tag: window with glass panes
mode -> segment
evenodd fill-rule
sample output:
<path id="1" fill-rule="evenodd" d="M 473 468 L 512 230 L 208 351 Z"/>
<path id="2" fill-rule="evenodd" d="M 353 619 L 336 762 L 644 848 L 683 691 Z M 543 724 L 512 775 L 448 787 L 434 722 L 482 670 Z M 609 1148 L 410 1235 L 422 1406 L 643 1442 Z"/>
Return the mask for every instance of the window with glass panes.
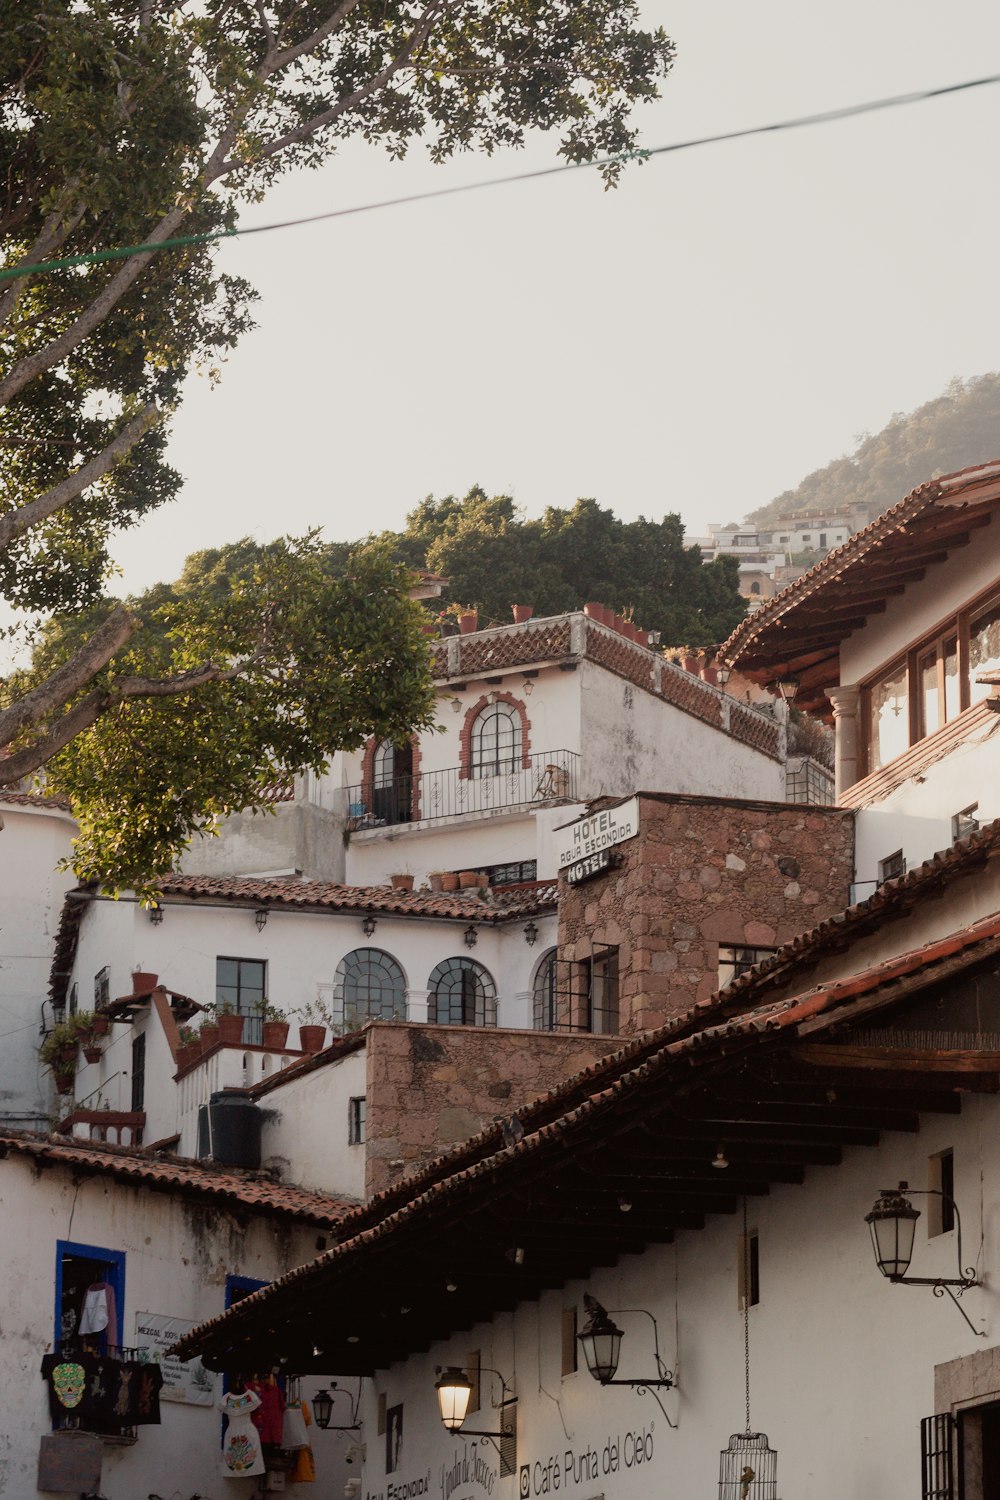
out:
<path id="1" fill-rule="evenodd" d="M 1000 595 L 985 596 L 942 625 L 936 633 L 916 645 L 863 686 L 863 715 L 868 773 L 878 770 L 918 741 L 940 730 L 966 709 L 992 695 L 992 685 L 976 681 L 977 677 L 1000 670 Z"/>
<path id="2" fill-rule="evenodd" d="M 406 1019 L 407 986 L 402 970 L 392 956 L 380 949 L 357 949 L 345 956 L 337 966 L 334 989 L 335 1022 L 351 1029 L 362 1026 L 370 1019 Z"/>
<path id="3" fill-rule="evenodd" d="M 227 1007 L 248 1018 L 244 1026 L 243 1041 L 248 1044 L 261 1044 L 263 1013 L 266 993 L 266 962 L 262 960 L 221 956 L 217 957 L 216 1002 L 220 1008 Z"/>
<path id="4" fill-rule="evenodd" d="M 556 1025 L 557 1002 L 556 971 L 557 950 L 553 948 L 543 956 L 536 971 L 533 986 L 533 1029 L 554 1029 Z"/>
<path id="5" fill-rule="evenodd" d="M 522 737 L 520 716 L 510 704 L 497 703 L 486 708 L 477 717 L 472 727 L 471 748 L 471 773 L 475 778 L 504 774 L 520 769 L 522 762 Z"/>
<path id="6" fill-rule="evenodd" d="M 587 1030 L 601 1034 L 613 1034 L 619 1029 L 619 954 L 617 946 L 597 950 L 590 959 L 585 962 L 585 975 L 587 982 L 588 1020 Z"/>
<path id="7" fill-rule="evenodd" d="M 456 957 L 446 960 L 435 967 L 428 981 L 428 1021 L 441 1024 L 496 1026 L 496 988 L 491 975 L 483 966 L 470 959 Z"/>

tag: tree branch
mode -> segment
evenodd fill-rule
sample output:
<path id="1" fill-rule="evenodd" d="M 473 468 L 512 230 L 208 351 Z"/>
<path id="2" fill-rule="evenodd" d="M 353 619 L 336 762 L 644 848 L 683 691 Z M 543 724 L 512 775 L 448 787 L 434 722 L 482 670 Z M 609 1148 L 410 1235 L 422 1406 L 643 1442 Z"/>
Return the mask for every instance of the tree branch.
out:
<path id="1" fill-rule="evenodd" d="M 41 768 L 56 754 L 86 729 L 92 725 L 106 708 L 106 695 L 95 691 L 62 717 L 40 738 L 27 747 L 5 758 L 0 759 L 0 774 L 8 784 L 17 782 Z"/>
<path id="2" fill-rule="evenodd" d="M 0 518 L 0 550 L 80 495 L 84 490 L 107 474 L 162 417 L 155 402 L 150 402 L 137 416 L 133 417 L 104 450 L 49 491 L 19 509 Z"/>
<path id="3" fill-rule="evenodd" d="M 90 682 L 137 630 L 139 622 L 123 605 L 119 605 L 75 654 L 45 680 L 0 714 L 0 746 L 8 745 L 26 728 L 37 723 L 46 715 L 59 707 Z M 5 761 L 3 767 L 5 776 L 10 763 Z M 106 700 L 106 692 L 99 697 Z"/>

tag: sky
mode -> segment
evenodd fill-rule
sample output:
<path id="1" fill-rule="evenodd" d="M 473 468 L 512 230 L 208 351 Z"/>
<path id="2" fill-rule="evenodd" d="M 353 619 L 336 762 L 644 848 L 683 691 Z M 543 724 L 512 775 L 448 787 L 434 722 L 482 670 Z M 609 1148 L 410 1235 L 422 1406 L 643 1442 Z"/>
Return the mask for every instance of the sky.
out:
<path id="1" fill-rule="evenodd" d="M 333 541 L 398 527 L 422 497 L 464 493 L 474 484 L 513 496 L 529 517 L 589 495 L 624 519 L 679 512 L 691 536 L 745 515 L 949 383 L 997 368 L 997 150 L 1000 84 L 872 115 L 666 155 L 630 169 L 618 191 L 606 192 L 597 172 L 583 171 L 224 243 L 220 263 L 258 288 L 257 327 L 230 357 L 217 387 L 193 376 L 174 424 L 169 457 L 186 478 L 181 498 L 118 539 L 113 552 L 123 572 L 115 592 L 133 592 L 177 573 L 189 552 L 252 535 L 261 541 L 320 525 Z M 643 23 L 664 26 L 678 50 L 660 100 L 637 115 L 647 147 L 1000 72 L 1000 7 L 985 0 L 851 0 L 820 6 L 784 0 L 642 0 Z M 359 143 L 314 172 L 294 173 L 244 215 L 250 225 L 553 164 L 558 141 L 537 136 L 524 151 L 430 166 L 420 148 L 400 164 Z"/>

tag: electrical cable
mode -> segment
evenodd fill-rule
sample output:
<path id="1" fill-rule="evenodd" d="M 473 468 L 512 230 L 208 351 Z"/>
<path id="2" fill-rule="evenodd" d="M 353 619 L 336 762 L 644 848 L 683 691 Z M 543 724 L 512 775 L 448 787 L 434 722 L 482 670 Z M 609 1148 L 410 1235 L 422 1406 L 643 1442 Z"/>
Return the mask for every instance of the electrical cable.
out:
<path id="1" fill-rule="evenodd" d="M 558 175 L 582 169 L 600 168 L 720 143 L 846 119 L 998 83 L 1000 73 L 974 79 L 845 106 L 763 125 L 698 137 L 585 162 L 569 163 L 473 182 L 437 188 L 267 224 L 222 229 L 150 242 L 110 248 L 0 270 L 0 283 L 71 268 L 129 258 L 135 255 L 178 250 L 209 244 L 225 238 L 244 237 L 496 187 Z"/>

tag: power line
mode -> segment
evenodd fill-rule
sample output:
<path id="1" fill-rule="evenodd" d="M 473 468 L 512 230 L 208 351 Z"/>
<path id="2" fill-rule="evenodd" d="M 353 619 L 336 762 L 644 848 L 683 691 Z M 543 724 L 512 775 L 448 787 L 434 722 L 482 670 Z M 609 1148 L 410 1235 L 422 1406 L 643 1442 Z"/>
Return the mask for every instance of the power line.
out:
<path id="1" fill-rule="evenodd" d="M 617 165 L 632 158 L 640 160 L 719 143 L 827 123 L 920 102 L 1000 82 L 1000 73 L 962 82 L 854 104 L 767 124 L 699 137 L 586 162 L 566 163 L 485 180 L 433 189 L 263 225 L 221 229 L 153 242 L 111 248 L 0 270 L 0 282 L 86 265 L 130 258 L 137 254 L 178 250 L 210 243 L 226 238 L 241 237 L 330 220 L 587 169 Z"/>

